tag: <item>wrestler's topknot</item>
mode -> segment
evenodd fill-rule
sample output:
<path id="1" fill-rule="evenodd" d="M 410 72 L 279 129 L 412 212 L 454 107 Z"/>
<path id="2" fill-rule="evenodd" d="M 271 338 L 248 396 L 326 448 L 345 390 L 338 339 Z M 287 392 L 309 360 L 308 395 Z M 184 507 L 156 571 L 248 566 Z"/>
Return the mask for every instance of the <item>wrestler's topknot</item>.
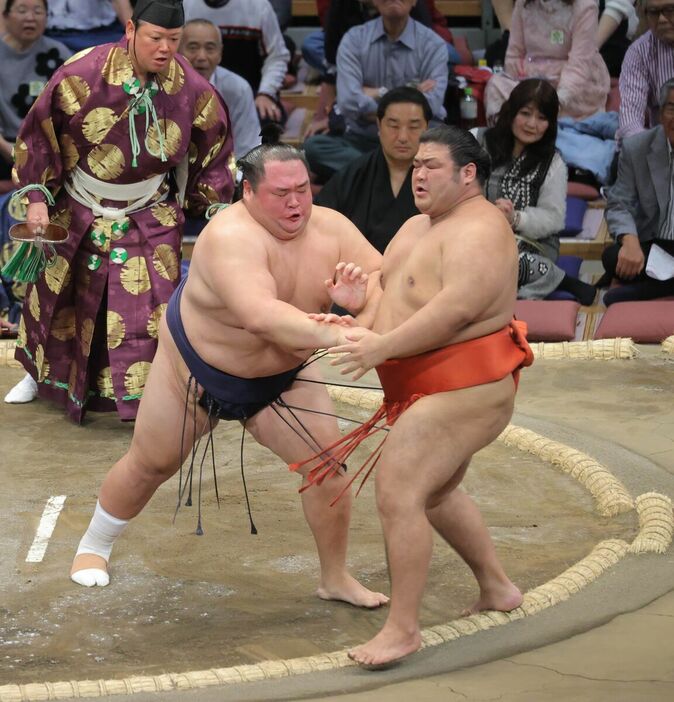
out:
<path id="1" fill-rule="evenodd" d="M 269 161 L 289 161 L 298 160 L 303 163 L 309 173 L 309 166 L 303 151 L 289 144 L 277 143 L 264 143 L 249 151 L 246 155 L 237 161 L 237 167 L 241 170 L 243 180 L 247 180 L 254 192 L 265 174 L 265 164 Z"/>

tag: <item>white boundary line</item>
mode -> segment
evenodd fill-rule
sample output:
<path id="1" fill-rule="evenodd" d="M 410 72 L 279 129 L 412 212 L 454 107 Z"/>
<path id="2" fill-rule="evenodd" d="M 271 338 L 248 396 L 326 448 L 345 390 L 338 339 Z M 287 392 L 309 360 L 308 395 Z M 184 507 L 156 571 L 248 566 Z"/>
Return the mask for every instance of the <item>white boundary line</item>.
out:
<path id="1" fill-rule="evenodd" d="M 34 539 L 26 558 L 26 562 L 37 563 L 43 560 L 49 541 L 54 529 L 59 515 L 64 505 L 67 496 L 62 495 L 50 497 L 45 507 Z"/>

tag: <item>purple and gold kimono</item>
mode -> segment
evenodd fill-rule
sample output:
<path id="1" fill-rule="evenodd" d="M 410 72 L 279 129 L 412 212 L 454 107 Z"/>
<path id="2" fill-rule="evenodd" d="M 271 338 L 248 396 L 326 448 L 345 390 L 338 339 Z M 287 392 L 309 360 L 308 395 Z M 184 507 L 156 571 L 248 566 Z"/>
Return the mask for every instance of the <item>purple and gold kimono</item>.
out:
<path id="1" fill-rule="evenodd" d="M 56 203 L 50 210 L 51 220 L 69 229 L 69 241 L 57 246 L 57 260 L 27 290 L 15 356 L 39 384 L 39 395 L 63 405 L 71 418 L 80 424 L 86 410 L 115 410 L 123 420 L 134 419 L 156 348 L 159 321 L 180 278 L 181 234 L 184 217 L 176 184 L 186 174 L 184 209 L 199 215 L 212 203 L 230 201 L 233 185 L 228 162 L 233 148 L 226 107 L 212 87 L 178 54 L 164 73 L 153 76 L 159 91 L 151 93 L 151 108 L 142 108 L 130 125 L 129 106 L 134 94 L 134 72 L 124 39 L 118 44 L 107 44 L 86 50 L 70 58 L 53 76 L 23 122 L 15 147 L 15 165 L 20 185 L 43 184 L 53 193 Z M 144 207 L 123 217 L 98 216 L 63 187 L 78 172 L 109 185 L 137 184 L 173 170 Z M 101 207 L 123 209 L 131 202 L 98 198 Z M 44 202 L 44 195 L 36 189 L 27 193 L 28 202 Z"/>

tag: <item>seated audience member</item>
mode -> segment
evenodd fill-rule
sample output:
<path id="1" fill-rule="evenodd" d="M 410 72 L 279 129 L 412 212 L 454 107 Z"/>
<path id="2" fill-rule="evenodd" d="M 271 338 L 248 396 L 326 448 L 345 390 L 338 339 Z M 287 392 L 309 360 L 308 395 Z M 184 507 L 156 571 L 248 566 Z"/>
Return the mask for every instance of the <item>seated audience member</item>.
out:
<path id="1" fill-rule="evenodd" d="M 421 134 L 425 131 L 432 116 L 430 105 L 421 92 L 411 87 L 399 87 L 387 92 L 377 106 L 377 121 L 380 145 L 374 151 L 355 160 L 333 176 L 315 198 L 316 204 L 332 208 L 349 218 L 358 228 L 373 246 L 383 253 L 391 239 L 406 220 L 419 213 L 415 205 L 411 184 L 412 162 L 417 151 Z"/>
<path id="2" fill-rule="evenodd" d="M 262 125 L 271 122 L 285 123 L 286 115 L 279 98 L 279 92 L 283 84 L 290 58 L 278 21 L 269 0 L 192 0 L 184 0 L 185 20 L 206 19 L 214 23 L 221 32 L 223 47 L 221 65 L 246 79 L 255 93 L 255 103 Z"/>
<path id="3" fill-rule="evenodd" d="M 43 0 L 7 0 L 3 14 L 6 32 L 0 37 L 0 73 L 1 77 L 0 104 L 0 181 L 11 178 L 12 147 L 23 119 L 49 79 L 56 70 L 72 54 L 64 44 L 44 36 L 47 16 L 47 3 Z"/>
<path id="4" fill-rule="evenodd" d="M 447 53 L 444 41 L 434 32 L 409 16 L 416 0 L 403 0 L 393 3 L 388 0 L 371 0 L 381 16 L 349 30 L 341 40 L 337 54 L 337 107 L 346 122 L 344 135 L 331 134 L 311 136 L 304 144 L 306 156 L 315 174 L 324 181 L 359 156 L 372 150 L 378 146 L 376 120 L 377 101 L 389 90 L 400 85 L 413 85 L 424 93 L 436 119 L 443 120 L 446 114 L 443 104 L 448 80 Z"/>
<path id="5" fill-rule="evenodd" d="M 228 108 L 232 127 L 235 157 L 239 159 L 260 143 L 260 124 L 251 87 L 243 78 L 219 65 L 222 52 L 222 39 L 218 29 L 210 20 L 194 19 L 187 22 L 183 30 L 179 51 L 188 59 L 194 68 L 218 90 Z"/>
<path id="6" fill-rule="evenodd" d="M 603 296 L 606 305 L 629 300 L 644 300 L 674 295 L 674 182 L 672 178 L 672 149 L 674 145 L 674 77 L 662 86 L 660 96 L 660 125 L 625 139 L 620 153 L 617 180 L 609 191 L 606 214 L 609 232 L 616 242 L 603 252 L 602 259 L 606 274 L 598 285 L 605 285 L 614 277 L 624 285 L 612 288 Z"/>
<path id="7" fill-rule="evenodd" d="M 659 107 L 659 89 L 670 77 L 674 76 L 674 0 L 645 0 L 643 6 L 648 30 L 633 43 L 626 52 L 621 71 L 619 83 L 621 106 L 620 104 L 618 138 L 623 139 L 657 125 L 660 112 Z"/>
<path id="8" fill-rule="evenodd" d="M 619 78 L 624 57 L 637 30 L 639 21 L 633 0 L 599 0 L 599 21 L 597 37 L 597 45 L 609 71 L 611 77 Z"/>
<path id="9" fill-rule="evenodd" d="M 504 74 L 494 75 L 487 85 L 485 96 L 487 117 L 490 122 L 496 117 L 504 101 L 518 82 L 527 78 L 542 78 L 548 80 L 557 91 L 561 116 L 582 119 L 604 109 L 610 86 L 610 77 L 606 66 L 597 48 L 598 17 L 596 0 L 517 0 L 513 12 Z"/>
<path id="10" fill-rule="evenodd" d="M 377 11 L 372 0 L 316 0 L 320 20 L 324 30 L 308 35 L 303 43 L 302 52 L 308 64 L 321 71 L 320 102 L 306 136 L 327 132 L 329 128 L 328 115 L 336 97 L 335 83 L 337 51 L 342 38 L 348 30 L 376 17 Z M 410 17 L 430 28 L 446 42 L 449 62 L 453 64 L 461 63 L 472 64 L 474 60 L 467 47 L 460 52 L 453 45 L 454 40 L 445 18 L 438 10 L 433 0 L 418 0 L 410 12 Z"/>
<path id="11" fill-rule="evenodd" d="M 555 148 L 559 102 L 554 88 L 549 82 L 538 79 L 526 79 L 516 86 L 503 106 L 494 128 L 478 130 L 477 137 L 492 159 L 492 171 L 485 187 L 485 196 L 503 212 L 518 239 L 519 259 L 518 299 L 542 299 L 557 290 L 570 291 L 584 306 L 592 303 L 596 293 L 595 287 L 567 275 L 555 263 L 559 254 L 559 233 L 565 226 L 567 167 Z"/>
<path id="12" fill-rule="evenodd" d="M 131 0 L 49 0 L 47 27 L 46 35 L 59 41 L 75 52 L 94 46 L 118 41 L 124 33 L 124 25 L 132 15 Z"/>

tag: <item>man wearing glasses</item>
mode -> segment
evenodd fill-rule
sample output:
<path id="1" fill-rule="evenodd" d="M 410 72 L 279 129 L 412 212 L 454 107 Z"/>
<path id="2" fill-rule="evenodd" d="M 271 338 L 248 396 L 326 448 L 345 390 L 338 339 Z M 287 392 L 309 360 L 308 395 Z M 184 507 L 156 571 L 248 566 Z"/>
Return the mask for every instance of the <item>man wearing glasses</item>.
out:
<path id="1" fill-rule="evenodd" d="M 619 121 L 618 139 L 622 139 L 655 126 L 659 123 L 659 91 L 662 85 L 674 75 L 674 0 L 643 0 L 642 4 L 647 23 L 648 30 L 630 46 L 625 56 L 621 72 L 619 84 L 621 103 Z"/>

